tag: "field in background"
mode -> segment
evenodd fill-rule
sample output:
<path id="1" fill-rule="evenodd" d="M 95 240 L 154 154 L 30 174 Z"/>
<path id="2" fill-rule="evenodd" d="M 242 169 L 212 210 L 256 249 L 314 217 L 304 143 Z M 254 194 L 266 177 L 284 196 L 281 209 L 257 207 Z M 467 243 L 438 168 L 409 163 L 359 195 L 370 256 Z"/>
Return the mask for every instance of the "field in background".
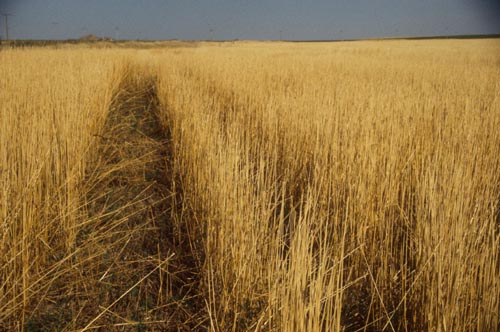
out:
<path id="1" fill-rule="evenodd" d="M 35 49 L 0 51 L 0 303 L 0 330 L 102 330 L 261 331 L 496 331 L 500 326 L 500 56 L 499 40 L 435 41 L 377 41 L 338 43 L 200 43 L 193 47 L 95 50 L 77 46 L 61 50 Z"/>

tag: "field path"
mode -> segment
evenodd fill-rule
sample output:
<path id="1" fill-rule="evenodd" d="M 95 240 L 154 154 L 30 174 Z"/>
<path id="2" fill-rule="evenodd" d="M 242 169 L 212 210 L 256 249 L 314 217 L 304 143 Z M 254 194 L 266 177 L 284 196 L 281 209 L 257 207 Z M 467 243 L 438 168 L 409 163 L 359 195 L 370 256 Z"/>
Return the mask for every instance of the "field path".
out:
<path id="1" fill-rule="evenodd" d="M 185 239 L 182 229 L 175 226 L 177 204 L 180 194 L 172 192 L 172 178 L 171 173 L 172 153 L 171 140 L 168 128 L 162 128 L 158 118 L 159 104 L 153 77 L 144 77 L 132 67 L 129 75 L 125 78 L 113 102 L 100 139 L 97 167 L 90 175 L 91 182 L 96 184 L 89 192 L 87 198 L 90 216 L 97 219 L 103 230 L 103 243 L 109 255 L 109 267 L 98 269 L 108 271 L 101 278 L 99 287 L 102 291 L 99 308 L 89 308 L 87 324 L 104 326 L 116 323 L 117 331 L 147 331 L 151 330 L 174 331 L 203 331 L 203 310 L 199 306 L 202 301 L 197 298 L 199 282 L 196 260 L 192 256 L 189 241 Z"/>

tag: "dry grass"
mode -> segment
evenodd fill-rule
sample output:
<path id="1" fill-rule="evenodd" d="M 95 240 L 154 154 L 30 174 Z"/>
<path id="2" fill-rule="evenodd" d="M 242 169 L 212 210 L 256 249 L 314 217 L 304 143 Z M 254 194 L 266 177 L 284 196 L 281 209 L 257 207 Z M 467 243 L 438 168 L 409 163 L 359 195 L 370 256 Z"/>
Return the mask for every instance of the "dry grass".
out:
<path id="1" fill-rule="evenodd" d="M 91 147 L 96 139 L 92 136 L 99 133 L 110 104 L 113 91 L 119 78 L 119 59 L 113 59 L 94 52 L 83 54 L 76 52 L 57 53 L 53 51 L 26 52 L 12 50 L 0 52 L 0 98 L 1 102 L 0 125 L 0 185 L 2 189 L 0 197 L 1 238 L 0 245 L 0 322 L 18 322 L 17 330 L 22 328 L 22 322 L 27 321 L 26 311 L 46 305 L 45 299 L 51 300 L 50 287 L 71 268 L 80 249 L 76 245 L 82 202 L 82 181 L 85 175 L 87 160 L 92 157 Z M 10 330 L 14 330 L 14 325 L 8 325 Z"/>
<path id="2" fill-rule="evenodd" d="M 498 329 L 500 283 L 499 258 L 500 132 L 499 41 L 393 41 L 326 44 L 243 44 L 236 47 L 204 47 L 161 58 L 160 99 L 166 111 L 164 122 L 172 129 L 177 170 L 195 217 L 190 219 L 203 242 L 205 296 L 213 330 L 349 331 L 360 330 L 387 331 L 492 331 Z"/>
<path id="3" fill-rule="evenodd" d="M 36 49 L 0 51 L 0 226 L 0 330 L 100 330 L 325 331 L 493 331 L 500 328 L 500 84 L 499 40 L 435 41 L 384 41 L 337 43 L 232 43 L 149 50 Z"/>
<path id="4" fill-rule="evenodd" d="M 66 50 L 62 51 L 36 49 L 27 51 L 12 50 L 0 53 L 1 73 L 0 97 L 2 104 L 0 119 L 1 214 L 0 273 L 0 331 L 81 331 L 98 329 L 135 331 L 153 327 L 166 330 L 175 315 L 167 306 L 177 306 L 173 296 L 180 292 L 171 289 L 179 277 L 168 272 L 182 263 L 176 250 L 170 250 L 166 232 L 170 198 L 169 184 L 165 174 L 168 145 L 154 114 L 157 106 L 151 84 L 154 80 L 142 69 L 139 75 L 126 51 Z"/>

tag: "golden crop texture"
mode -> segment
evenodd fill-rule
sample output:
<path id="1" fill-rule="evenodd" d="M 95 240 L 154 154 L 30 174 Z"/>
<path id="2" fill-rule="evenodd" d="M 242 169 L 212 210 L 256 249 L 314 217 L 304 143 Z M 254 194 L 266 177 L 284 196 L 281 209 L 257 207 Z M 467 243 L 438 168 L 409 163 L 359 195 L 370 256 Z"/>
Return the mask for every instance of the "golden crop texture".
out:
<path id="1" fill-rule="evenodd" d="M 126 330 L 294 331 L 496 331 L 500 323 L 500 42 L 485 40 L 372 41 L 331 43 L 272 43 L 266 42 L 204 43 L 147 49 L 69 47 L 62 50 L 42 49 L 0 51 L 0 329 L 33 330 L 49 319 L 54 329 L 84 331 L 95 328 Z M 69 316 L 46 314 L 64 307 Z M 100 306 L 90 303 L 97 296 L 106 303 Z M 130 193 L 117 195 L 118 188 Z"/>

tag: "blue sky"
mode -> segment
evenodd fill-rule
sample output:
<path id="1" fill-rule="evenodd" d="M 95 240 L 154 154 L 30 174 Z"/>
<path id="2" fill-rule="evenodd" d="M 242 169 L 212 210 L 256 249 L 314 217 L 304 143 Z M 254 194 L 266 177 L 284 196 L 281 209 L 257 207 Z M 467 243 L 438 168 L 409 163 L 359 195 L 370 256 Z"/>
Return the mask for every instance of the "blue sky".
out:
<path id="1" fill-rule="evenodd" d="M 279 39 L 281 34 L 282 38 L 292 40 L 321 39 L 349 39 L 383 37 L 500 33 L 500 0 L 318 0 L 314 1 L 300 0 L 213 0 L 207 1 L 193 0 L 0 0 L 0 11 L 13 14 L 9 19 L 10 37 L 16 39 L 56 39 L 77 38 L 86 34 L 93 34 L 121 39 L 186 39 L 190 40 L 207 39 Z M 5 36 L 5 24 L 1 16 L 0 35 Z"/>

